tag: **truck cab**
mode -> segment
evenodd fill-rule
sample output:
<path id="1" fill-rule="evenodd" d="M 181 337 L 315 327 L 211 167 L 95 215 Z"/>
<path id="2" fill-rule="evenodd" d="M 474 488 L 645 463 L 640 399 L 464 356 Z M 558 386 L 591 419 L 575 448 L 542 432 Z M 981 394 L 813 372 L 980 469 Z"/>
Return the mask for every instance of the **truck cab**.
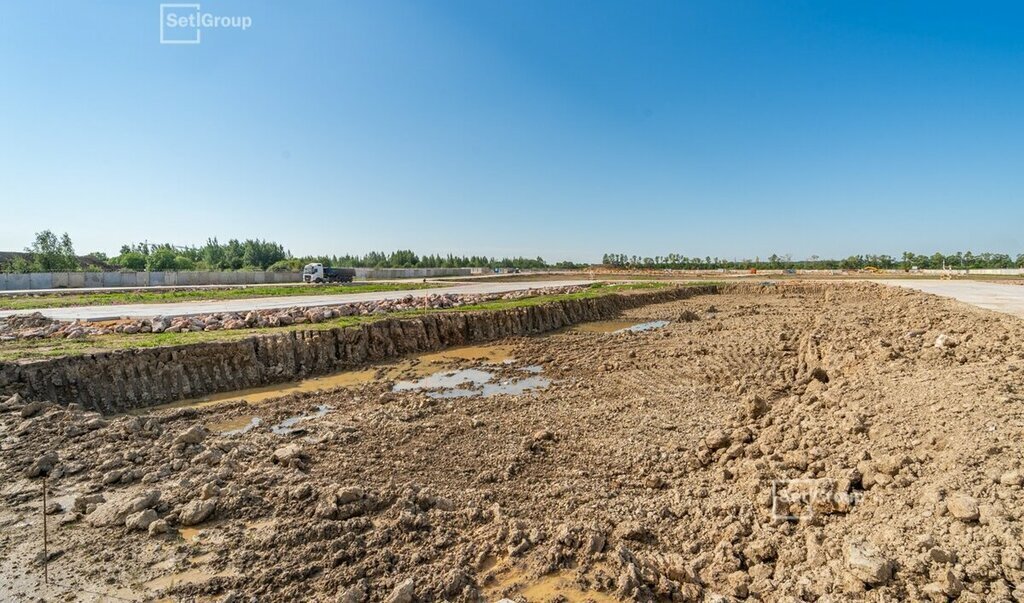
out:
<path id="1" fill-rule="evenodd" d="M 311 263 L 304 266 L 302 276 L 304 283 L 320 283 L 324 282 L 324 268 L 322 263 Z"/>

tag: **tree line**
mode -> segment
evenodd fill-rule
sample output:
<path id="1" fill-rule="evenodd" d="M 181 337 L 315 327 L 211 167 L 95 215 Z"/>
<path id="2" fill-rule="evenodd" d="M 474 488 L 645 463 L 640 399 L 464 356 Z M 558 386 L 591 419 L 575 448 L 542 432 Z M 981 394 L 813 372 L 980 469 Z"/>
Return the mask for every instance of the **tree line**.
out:
<path id="1" fill-rule="evenodd" d="M 231 239 L 221 244 L 217 238 L 210 238 L 203 246 L 179 246 L 168 243 L 152 244 L 147 242 L 126 244 L 121 247 L 119 255 L 109 259 L 111 266 L 130 271 L 172 271 L 211 270 L 215 271 L 234 270 L 266 270 L 275 264 L 289 259 L 291 255 L 283 246 L 277 243 L 260 239 L 247 239 L 243 241 Z"/>
<path id="2" fill-rule="evenodd" d="M 604 254 L 602 264 L 607 267 L 657 269 L 685 269 L 689 270 L 712 269 L 821 269 L 825 270 L 878 268 L 883 269 L 943 269 L 1024 268 L 1024 253 L 1014 256 L 1001 253 L 974 253 L 969 251 L 946 254 L 938 252 L 928 256 L 907 251 L 898 258 L 888 255 L 876 255 L 872 254 L 854 255 L 841 259 L 829 259 L 813 255 L 806 259 L 796 260 L 789 255 L 772 254 L 766 258 L 742 259 L 730 259 L 708 256 L 702 257 L 689 257 L 679 254 L 670 254 L 663 256 L 645 257 L 623 254 Z"/>
<path id="3" fill-rule="evenodd" d="M 334 267 L 391 268 L 453 268 L 580 269 L 589 265 L 570 262 L 548 263 L 542 258 L 511 257 L 499 258 L 477 255 L 432 254 L 419 255 L 411 250 L 397 250 L 389 253 L 374 251 L 361 255 L 355 254 L 294 257 L 282 244 L 261 239 L 229 240 L 223 244 L 216 238 L 210 238 L 201 246 L 141 243 L 123 244 L 118 255 L 110 257 L 100 252 L 79 256 L 69 235 L 45 230 L 36 234 L 33 242 L 22 253 L 0 254 L 0 272 L 41 272 L 95 270 L 124 270 L 129 271 L 252 270 L 299 271 L 306 263 L 317 262 Z M 883 269 L 940 269 L 1024 268 L 1024 254 L 958 252 L 951 254 L 936 253 L 925 255 L 906 251 L 899 257 L 869 254 L 851 256 L 841 259 L 829 259 L 813 255 L 806 259 L 797 260 L 788 255 L 773 254 L 765 258 L 744 259 L 688 256 L 673 253 L 655 257 L 609 253 L 603 254 L 602 265 L 615 268 L 672 269 L 862 269 L 872 267 Z"/>
<path id="4" fill-rule="evenodd" d="M 0 258 L 0 272 L 40 272 L 98 270 L 148 271 L 247 270 L 298 271 L 307 263 L 316 262 L 335 267 L 392 268 L 455 268 L 468 267 L 533 269 L 556 268 L 577 268 L 583 266 L 568 262 L 550 264 L 540 257 L 533 258 L 517 257 L 496 258 L 479 255 L 466 256 L 452 255 L 419 255 L 410 250 L 399 250 L 388 253 L 375 251 L 362 255 L 331 255 L 295 257 L 279 243 L 260 239 L 230 240 L 222 244 L 217 238 L 210 238 L 201 246 L 176 245 L 169 243 L 128 243 L 121 246 L 119 254 L 112 257 L 98 251 L 84 256 L 77 256 L 69 234 L 57 235 L 48 229 L 36 234 L 34 241 L 23 253 L 8 254 L 9 259 Z"/>
<path id="5" fill-rule="evenodd" d="M 303 258 L 296 263 L 300 266 L 308 260 L 322 263 L 326 266 L 372 268 L 459 268 L 463 267 L 496 268 L 542 269 L 568 265 L 572 267 L 577 265 L 570 263 L 549 264 L 541 257 L 532 258 L 520 257 L 512 257 L 498 258 L 479 255 L 469 256 L 461 256 L 452 254 L 442 255 L 419 255 L 411 250 L 399 250 L 388 253 L 375 251 L 362 255 L 345 255 L 319 256 L 311 258 Z"/>

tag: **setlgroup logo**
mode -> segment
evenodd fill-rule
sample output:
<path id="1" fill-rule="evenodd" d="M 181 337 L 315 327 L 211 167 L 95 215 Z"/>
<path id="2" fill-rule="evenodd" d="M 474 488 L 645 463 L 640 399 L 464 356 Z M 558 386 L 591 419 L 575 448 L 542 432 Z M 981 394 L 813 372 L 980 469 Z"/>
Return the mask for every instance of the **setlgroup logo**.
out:
<path id="1" fill-rule="evenodd" d="M 864 492 L 852 490 L 850 480 L 838 480 L 827 478 L 819 479 L 793 479 L 773 480 L 771 489 L 772 501 L 772 519 L 779 521 L 812 521 L 817 515 L 846 514 L 863 501 Z"/>
<path id="2" fill-rule="evenodd" d="M 247 15 L 237 15 L 229 16 L 203 12 L 199 3 L 164 3 L 159 5 L 160 19 L 160 44 L 196 45 L 201 43 L 204 30 L 217 29 L 233 29 L 245 31 L 252 27 L 253 23 L 252 17 Z"/>

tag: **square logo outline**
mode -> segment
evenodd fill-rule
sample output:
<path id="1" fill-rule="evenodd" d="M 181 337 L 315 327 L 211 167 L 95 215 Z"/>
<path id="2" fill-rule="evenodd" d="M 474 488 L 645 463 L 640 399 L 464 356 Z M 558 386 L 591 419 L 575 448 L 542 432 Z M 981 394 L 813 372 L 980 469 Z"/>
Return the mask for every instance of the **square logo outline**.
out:
<path id="1" fill-rule="evenodd" d="M 165 38 L 165 19 L 166 13 L 165 9 L 170 8 L 193 8 L 197 13 L 201 10 L 200 3 L 162 3 L 159 5 L 160 17 L 160 44 L 180 44 L 195 45 L 201 43 L 201 29 L 198 25 L 195 29 L 195 39 L 177 40 L 170 40 Z"/>

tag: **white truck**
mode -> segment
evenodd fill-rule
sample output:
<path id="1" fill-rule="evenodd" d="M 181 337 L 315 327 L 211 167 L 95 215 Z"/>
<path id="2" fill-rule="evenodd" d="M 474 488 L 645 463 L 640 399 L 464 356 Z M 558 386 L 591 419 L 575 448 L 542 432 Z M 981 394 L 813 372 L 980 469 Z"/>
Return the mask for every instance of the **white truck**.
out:
<path id="1" fill-rule="evenodd" d="M 326 267 L 321 263 L 311 263 L 304 266 L 303 271 L 303 282 L 308 283 L 341 282 L 345 283 L 352 282 L 355 276 L 355 270 L 351 268 L 336 268 Z"/>

